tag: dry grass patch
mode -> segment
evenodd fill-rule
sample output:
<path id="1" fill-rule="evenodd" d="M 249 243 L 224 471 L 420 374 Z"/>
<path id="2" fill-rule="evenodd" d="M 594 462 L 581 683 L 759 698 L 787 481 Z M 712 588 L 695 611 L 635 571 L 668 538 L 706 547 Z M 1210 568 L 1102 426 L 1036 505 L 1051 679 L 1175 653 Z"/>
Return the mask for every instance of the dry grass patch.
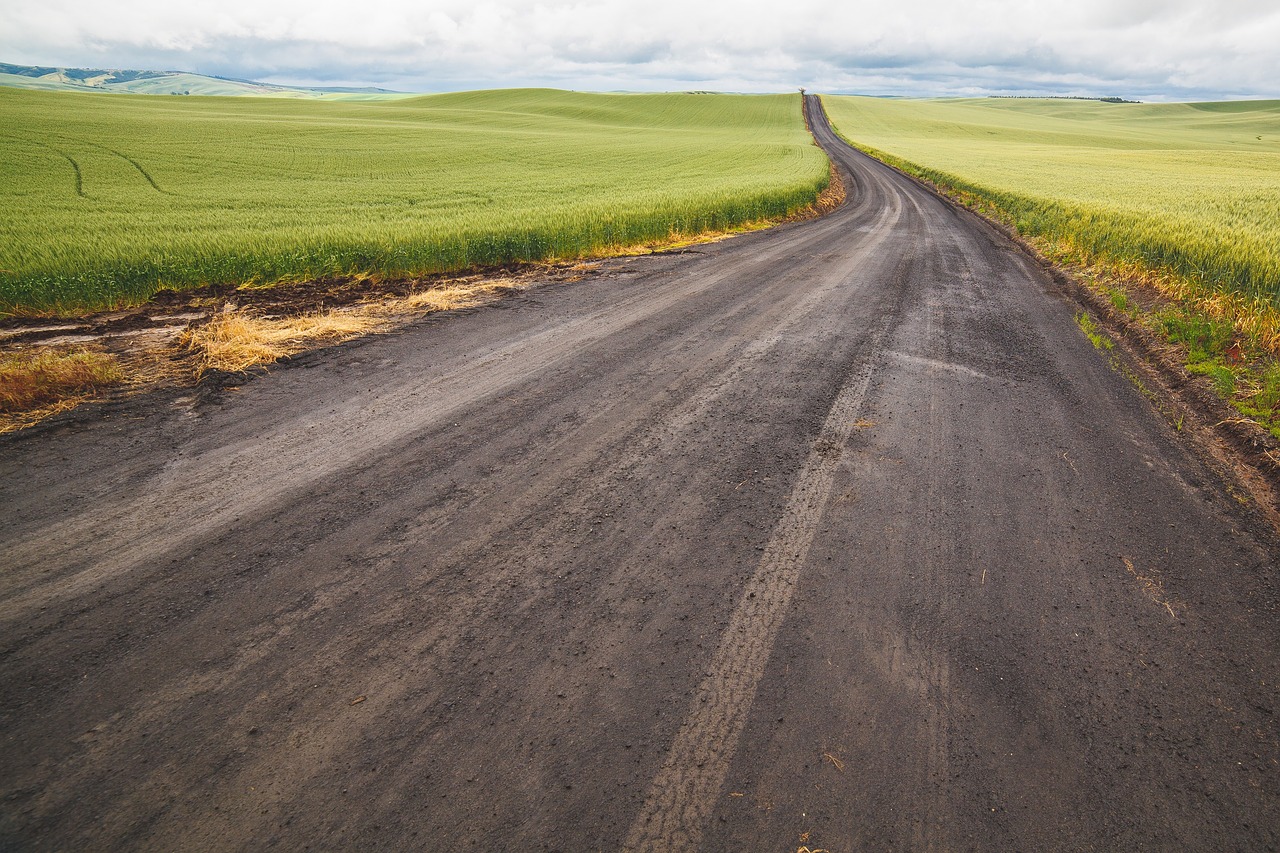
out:
<path id="1" fill-rule="evenodd" d="M 365 311 L 330 311 L 283 318 L 258 317 L 230 306 L 220 314 L 216 315 L 207 323 L 187 330 L 179 339 L 179 346 L 195 355 L 198 374 L 213 369 L 237 372 L 262 364 L 268 364 L 318 345 L 341 342 L 380 329 L 384 320 Z"/>
<path id="2" fill-rule="evenodd" d="M 256 305 L 225 304 L 173 337 L 104 335 L 94 349 L 36 343 L 29 348 L 0 353 L 0 434 L 22 429 L 102 395 L 98 392 L 112 387 L 114 393 L 134 393 L 167 384 L 186 385 L 213 369 L 235 373 L 272 363 L 304 351 L 347 341 L 367 334 L 383 332 L 432 312 L 476 307 L 549 278 L 534 274 L 486 278 L 478 275 L 438 282 L 413 282 L 410 286 L 424 288 L 407 294 L 364 293 L 364 301 L 324 310 L 306 310 L 278 302 Z M 575 281 L 597 264 L 580 263 L 567 267 L 568 275 L 552 280 Z M 210 309 L 200 305 L 196 310 L 202 314 Z"/>
<path id="3" fill-rule="evenodd" d="M 36 409 L 73 397 L 80 397 L 122 381 L 125 375 L 113 355 L 84 349 L 64 351 L 47 350 L 0 353 L 0 412 L 5 414 Z"/>
<path id="4" fill-rule="evenodd" d="M 827 187 L 821 191 L 812 205 L 796 214 L 792 219 L 806 219 L 827 214 L 837 209 L 844 204 L 847 199 L 847 191 L 837 166 L 832 160 L 829 165 L 829 177 Z"/>
<path id="5" fill-rule="evenodd" d="M 454 310 L 478 306 L 501 294 L 524 286 L 515 280 L 503 278 L 481 281 L 472 283 L 462 282 L 453 283 L 412 294 L 403 301 L 406 306 L 415 311 L 429 311 Z M 389 307 L 393 310 L 397 307 L 396 303 L 390 303 Z"/>
<path id="6" fill-rule="evenodd" d="M 189 329 L 180 336 L 178 343 L 180 349 L 194 356 L 197 375 L 213 369 L 237 373 L 259 365 L 268 364 L 315 347 L 339 343 L 367 334 L 389 329 L 398 321 L 420 314 L 480 306 L 506 292 L 527 286 L 513 279 L 502 278 L 476 281 L 455 281 L 398 298 L 343 308 L 284 317 L 259 316 L 230 304 L 206 323 Z"/>

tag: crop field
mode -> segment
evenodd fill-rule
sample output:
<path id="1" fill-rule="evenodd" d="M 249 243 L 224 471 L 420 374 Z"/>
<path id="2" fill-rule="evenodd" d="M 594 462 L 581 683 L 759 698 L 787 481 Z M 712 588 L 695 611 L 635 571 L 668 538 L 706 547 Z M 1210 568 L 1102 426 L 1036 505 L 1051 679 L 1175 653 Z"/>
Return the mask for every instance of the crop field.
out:
<path id="1" fill-rule="evenodd" d="M 1002 99 L 901 101 L 856 97 L 824 97 L 829 117 L 844 137 L 915 173 L 973 196 L 994 207 L 1023 234 L 1057 243 L 1086 263 L 1098 260 L 1136 264 L 1149 269 L 1173 273 L 1208 289 L 1232 291 L 1248 301 L 1280 307 L 1280 101 L 1264 101 L 1203 104 L 1115 104 L 1090 101 Z"/>
<path id="2" fill-rule="evenodd" d="M 158 289 L 366 274 L 405 276 L 517 261 L 564 258 L 787 214 L 810 203 L 827 182 L 828 162 L 804 129 L 799 96 L 673 95 L 594 95 L 545 90 L 506 90 L 360 102 L 104 95 L 0 89 L 0 313 L 64 312 L 143 301 Z"/>

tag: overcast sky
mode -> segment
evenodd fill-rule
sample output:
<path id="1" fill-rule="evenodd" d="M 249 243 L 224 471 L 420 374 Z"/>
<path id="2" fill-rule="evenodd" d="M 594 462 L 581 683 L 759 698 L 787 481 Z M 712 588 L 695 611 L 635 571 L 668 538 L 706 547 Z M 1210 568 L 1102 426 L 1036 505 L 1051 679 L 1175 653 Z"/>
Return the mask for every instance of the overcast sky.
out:
<path id="1" fill-rule="evenodd" d="M 560 0 L 320 0 L 218 0 L 210 3 L 163 0 L 15 0 L 0 4 L 0 61 L 20 64 L 192 71 L 290 84 L 367 85 L 422 92 L 535 85 L 586 90 L 657 90 L 786 91 L 802 86 L 818 91 L 900 95 L 1065 94 L 1167 100 L 1280 97 L 1280 3 L 1275 0 L 1076 0 L 1072 2 L 913 0 L 780 0 L 760 5 L 732 0 L 615 0 L 611 2 L 564 2 Z"/>

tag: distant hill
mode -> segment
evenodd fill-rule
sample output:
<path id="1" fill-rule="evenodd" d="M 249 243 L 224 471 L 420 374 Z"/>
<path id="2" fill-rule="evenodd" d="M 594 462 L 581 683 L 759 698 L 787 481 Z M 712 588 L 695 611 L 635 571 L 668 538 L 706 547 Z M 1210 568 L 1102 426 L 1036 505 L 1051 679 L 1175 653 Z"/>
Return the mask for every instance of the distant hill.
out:
<path id="1" fill-rule="evenodd" d="M 378 88 L 316 87 L 290 87 L 253 81 L 176 71 L 153 71 L 26 66 L 0 63 L 0 86 L 46 90 L 111 92 L 138 94 L 246 96 L 338 99 L 346 100 L 400 97 L 405 94 Z"/>

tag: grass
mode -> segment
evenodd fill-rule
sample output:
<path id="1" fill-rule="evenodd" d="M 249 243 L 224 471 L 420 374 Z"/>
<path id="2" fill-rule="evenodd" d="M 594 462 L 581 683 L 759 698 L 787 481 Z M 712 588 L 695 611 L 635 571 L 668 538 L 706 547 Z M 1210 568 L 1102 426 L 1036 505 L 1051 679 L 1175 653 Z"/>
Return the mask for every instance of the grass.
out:
<path id="1" fill-rule="evenodd" d="M 1092 317 L 1082 310 L 1075 315 L 1077 324 L 1096 349 L 1107 351 L 1113 349 L 1114 343 L 1106 334 L 1101 331 Z"/>
<path id="2" fill-rule="evenodd" d="M 573 258 L 635 244 L 789 215 L 811 203 L 828 182 L 828 161 L 805 132 L 799 96 L 595 95 L 546 90 L 504 90 L 365 102 L 229 98 L 167 98 L 0 89 L 0 313 L 66 313 L 143 301 L 159 289 L 291 280 L 344 275 L 411 276 L 513 262 Z"/>
<path id="3" fill-rule="evenodd" d="M 87 394 L 118 383 L 125 377 L 115 359 L 110 355 L 89 350 L 78 349 L 69 351 L 49 351 L 0 353 L 0 414 L 28 411 Z"/>
<path id="4" fill-rule="evenodd" d="M 1155 315 L 1154 319 L 1169 341 L 1186 345 L 1189 363 L 1194 365 L 1218 358 L 1228 350 L 1233 339 L 1234 329 L 1228 324 L 1215 321 L 1210 318 L 1174 309 L 1167 309 Z"/>
<path id="5" fill-rule="evenodd" d="M 1017 99 L 891 100 L 851 97 L 823 97 L 829 116 L 843 137 L 867 152 L 934 184 L 963 203 L 1013 228 L 1053 261 L 1073 267 L 1122 314 L 1153 329 L 1184 350 L 1187 370 L 1209 377 L 1215 389 L 1236 408 L 1280 438 L 1280 160 L 1280 101 L 1197 104 L 1109 104 L 1088 101 Z M 1111 342 L 1085 314 L 1076 319 L 1095 347 L 1109 349 Z M 1145 310 L 1133 296 L 1135 287 L 1159 294 L 1155 308 Z"/>

